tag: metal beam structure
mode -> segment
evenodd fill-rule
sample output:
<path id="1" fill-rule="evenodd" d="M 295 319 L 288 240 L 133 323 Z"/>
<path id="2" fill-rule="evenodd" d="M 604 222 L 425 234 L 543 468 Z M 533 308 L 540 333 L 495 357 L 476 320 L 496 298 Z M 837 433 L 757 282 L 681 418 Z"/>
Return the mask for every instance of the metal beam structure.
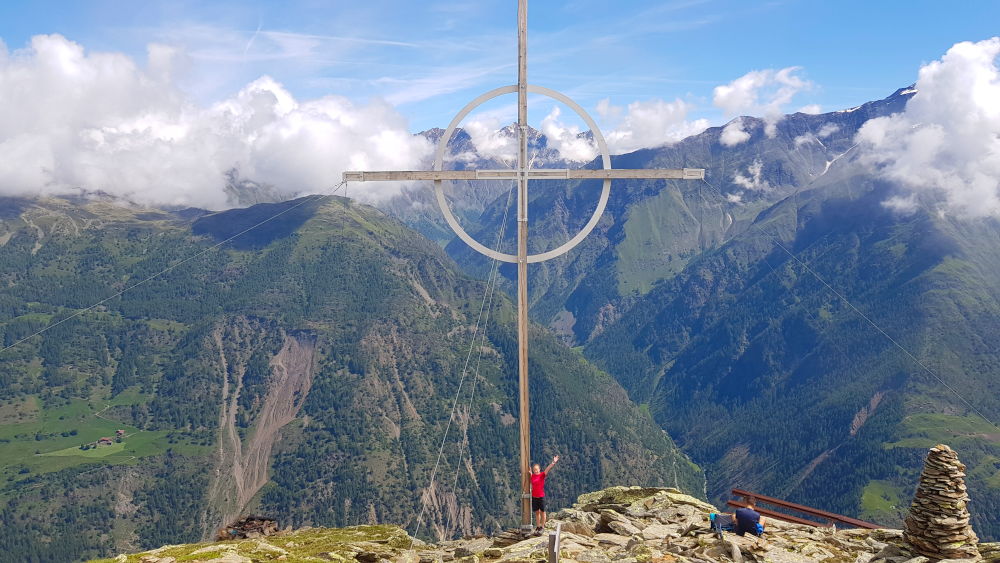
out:
<path id="1" fill-rule="evenodd" d="M 480 96 L 461 110 L 448 127 L 439 142 L 435 160 L 435 169 L 430 171 L 349 171 L 343 173 L 343 182 L 396 181 L 433 181 L 439 207 L 452 230 L 474 250 L 494 259 L 518 264 L 517 302 L 520 480 L 521 485 L 520 518 L 523 531 L 531 528 L 530 453 L 530 428 L 528 350 L 528 264 L 550 259 L 564 254 L 581 242 L 597 224 L 607 203 L 612 179 L 661 179 L 696 180 L 704 178 L 704 169 L 612 169 L 610 156 L 605 139 L 594 121 L 579 105 L 563 94 L 527 82 L 527 0 L 518 0 L 518 80 L 516 85 L 500 87 Z M 442 164 L 447 144 L 464 117 L 477 106 L 497 96 L 516 93 L 518 98 L 517 136 L 518 146 L 516 170 L 442 170 Z M 590 128 L 601 155 L 602 169 L 531 169 L 528 157 L 528 130 L 527 97 L 529 93 L 544 95 L 563 103 L 577 113 Z M 596 209 L 585 227 L 571 239 L 557 248 L 538 254 L 528 255 L 528 180 L 603 180 L 603 189 Z M 484 246 L 465 232 L 449 209 L 441 184 L 449 180 L 515 180 L 517 184 L 517 254 L 506 254 Z"/>
<path id="2" fill-rule="evenodd" d="M 517 315 L 519 386 L 519 438 L 521 485 L 521 525 L 523 529 L 531 527 L 530 440 L 529 384 L 528 375 L 528 286 L 527 282 L 528 266 L 527 244 L 528 240 L 528 165 L 527 141 L 528 133 L 527 108 L 528 84 L 527 79 L 527 0 L 518 0 L 518 104 L 517 213 L 517 259 L 518 271 L 517 294 Z"/>
<path id="3" fill-rule="evenodd" d="M 524 171 L 516 169 L 432 171 L 348 171 L 343 173 L 343 180 L 351 182 L 384 181 L 470 180 L 519 180 L 524 174 L 528 180 L 560 180 L 617 179 L 674 179 L 695 180 L 704 178 L 704 169 L 684 168 L 680 169 L 531 169 Z"/>
<path id="4" fill-rule="evenodd" d="M 883 527 L 877 524 L 846 516 L 794 503 L 773 497 L 766 496 L 740 489 L 733 488 L 731 494 L 742 497 L 745 501 L 726 501 L 731 506 L 745 507 L 746 501 L 751 498 L 755 499 L 757 503 L 769 504 L 781 508 L 798 512 L 812 517 L 824 519 L 831 525 L 841 524 L 850 527 L 866 529 L 875 529 Z M 772 516 L 785 519 L 794 518 L 794 516 L 773 512 Z M 814 525 L 822 525 L 811 521 L 803 522 Z M 757 510 L 763 514 L 762 508 Z M 798 520 L 788 520 L 800 523 Z"/>

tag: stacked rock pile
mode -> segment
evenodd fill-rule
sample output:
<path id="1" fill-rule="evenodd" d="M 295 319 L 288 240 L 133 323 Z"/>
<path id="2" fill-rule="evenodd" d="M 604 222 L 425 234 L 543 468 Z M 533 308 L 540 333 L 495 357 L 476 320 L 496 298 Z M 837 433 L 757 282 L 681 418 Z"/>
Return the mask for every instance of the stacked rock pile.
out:
<path id="1" fill-rule="evenodd" d="M 970 516 L 966 506 L 969 499 L 964 481 L 966 466 L 959 461 L 957 454 L 948 446 L 939 444 L 929 450 L 910 511 L 905 521 L 904 539 L 912 550 L 933 559 L 963 559 L 979 557 L 978 538 L 969 523 Z"/>
<path id="2" fill-rule="evenodd" d="M 278 532 L 279 528 L 277 522 L 273 519 L 267 517 L 251 515 L 239 520 L 220 530 L 217 535 L 217 540 L 221 541 L 239 539 L 253 539 L 268 536 Z"/>

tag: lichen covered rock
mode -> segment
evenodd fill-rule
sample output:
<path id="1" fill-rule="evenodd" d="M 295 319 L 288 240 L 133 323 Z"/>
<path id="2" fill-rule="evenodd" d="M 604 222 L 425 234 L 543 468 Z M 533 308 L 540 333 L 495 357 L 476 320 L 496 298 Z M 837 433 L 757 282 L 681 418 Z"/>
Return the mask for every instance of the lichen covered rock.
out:
<path id="1" fill-rule="evenodd" d="M 683 494 L 679 490 L 671 488 L 663 488 L 615 486 L 598 491 L 581 495 L 577 498 L 576 505 L 583 505 L 613 504 L 622 505 L 629 505 L 634 502 L 655 496 L 657 493 L 666 492 L 670 492 L 678 494 Z"/>
<path id="2" fill-rule="evenodd" d="M 400 527 L 387 525 L 357 526 L 337 529 L 325 528 L 308 528 L 294 532 L 275 535 L 264 538 L 238 540 L 171 546 L 136 554 L 124 555 L 100 561 L 111 563 L 170 563 L 179 561 L 201 563 L 226 563 L 272 561 L 332 561 L 374 563 L 384 560 L 403 561 L 404 554 L 424 547 L 424 543 L 413 539 Z"/>
<path id="3" fill-rule="evenodd" d="M 740 563 L 765 562 L 785 563 L 813 561 L 831 563 L 930 563 L 934 558 L 920 553 L 905 542 L 903 530 L 838 530 L 767 520 L 765 538 L 741 537 L 727 532 L 721 539 L 710 529 L 708 514 L 717 508 L 674 489 L 629 487 L 615 487 L 580 496 L 577 503 L 552 515 L 546 528 L 561 527 L 560 559 L 564 563 L 674 563 L 703 562 Z M 285 561 L 289 562 L 394 563 L 546 563 L 549 534 L 526 537 L 512 529 L 488 538 L 479 537 L 429 544 L 412 539 L 404 530 L 393 526 L 360 526 L 341 529 L 306 529 L 260 539 L 167 547 L 104 561 L 108 563 L 166 563 L 172 561 L 211 563 Z M 989 562 L 1000 563 L 1000 544 L 981 544 L 972 557 Z M 952 525 L 952 520 L 943 520 L 943 525 Z"/>

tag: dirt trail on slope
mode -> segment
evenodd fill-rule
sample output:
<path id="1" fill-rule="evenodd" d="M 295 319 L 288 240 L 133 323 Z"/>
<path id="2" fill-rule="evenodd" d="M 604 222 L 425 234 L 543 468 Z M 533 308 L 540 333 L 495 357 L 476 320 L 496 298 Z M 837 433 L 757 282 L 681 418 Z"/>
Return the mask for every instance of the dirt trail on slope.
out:
<path id="1" fill-rule="evenodd" d="M 204 516 L 204 533 L 206 538 L 213 536 L 217 529 L 237 519 L 252 499 L 267 481 L 272 452 L 281 428 L 296 418 L 310 389 L 314 367 L 315 338 L 308 336 L 294 336 L 283 334 L 284 340 L 281 350 L 270 360 L 271 373 L 259 412 L 252 420 L 248 436 L 242 440 L 236 422 L 245 369 L 243 362 L 233 362 L 227 359 L 221 329 L 214 332 L 213 338 L 218 349 L 223 378 L 219 423 L 219 445 L 216 470 L 208 492 L 209 504 L 216 514 Z M 235 389 L 230 393 L 230 373 L 236 376 Z"/>

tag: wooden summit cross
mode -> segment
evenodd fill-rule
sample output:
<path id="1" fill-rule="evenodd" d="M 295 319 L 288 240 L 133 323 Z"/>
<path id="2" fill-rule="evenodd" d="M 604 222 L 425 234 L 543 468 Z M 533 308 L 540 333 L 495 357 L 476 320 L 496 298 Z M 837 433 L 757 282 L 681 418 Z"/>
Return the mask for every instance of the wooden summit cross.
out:
<path id="1" fill-rule="evenodd" d="M 518 0 L 518 83 L 486 92 L 465 106 L 452 120 L 438 144 L 433 171 L 350 171 L 342 173 L 344 182 L 433 180 L 437 202 L 445 219 L 456 235 L 478 252 L 496 260 L 518 264 L 517 304 L 518 310 L 520 465 L 522 485 L 521 506 L 521 529 L 531 527 L 529 466 L 530 446 L 528 389 L 528 312 L 527 265 L 557 257 L 569 251 L 582 241 L 595 227 L 607 204 L 612 179 L 676 179 L 695 180 L 704 178 L 704 169 L 612 169 L 610 156 L 605 139 L 593 119 L 575 102 L 563 94 L 547 88 L 527 83 L 527 0 Z M 501 95 L 516 92 L 518 97 L 518 149 L 517 168 L 508 170 L 473 170 L 445 171 L 442 167 L 446 147 L 456 128 L 471 111 L 485 102 Z M 531 169 L 527 156 L 527 93 L 540 94 L 561 102 L 576 112 L 589 127 L 601 153 L 603 168 L 595 170 L 585 169 Z M 528 255 L 527 250 L 528 180 L 603 179 L 603 188 L 595 211 L 581 231 L 561 246 L 543 253 Z M 518 180 L 517 203 L 518 246 L 516 255 L 499 252 L 483 245 L 471 237 L 460 225 L 448 206 L 442 187 L 443 180 Z"/>

